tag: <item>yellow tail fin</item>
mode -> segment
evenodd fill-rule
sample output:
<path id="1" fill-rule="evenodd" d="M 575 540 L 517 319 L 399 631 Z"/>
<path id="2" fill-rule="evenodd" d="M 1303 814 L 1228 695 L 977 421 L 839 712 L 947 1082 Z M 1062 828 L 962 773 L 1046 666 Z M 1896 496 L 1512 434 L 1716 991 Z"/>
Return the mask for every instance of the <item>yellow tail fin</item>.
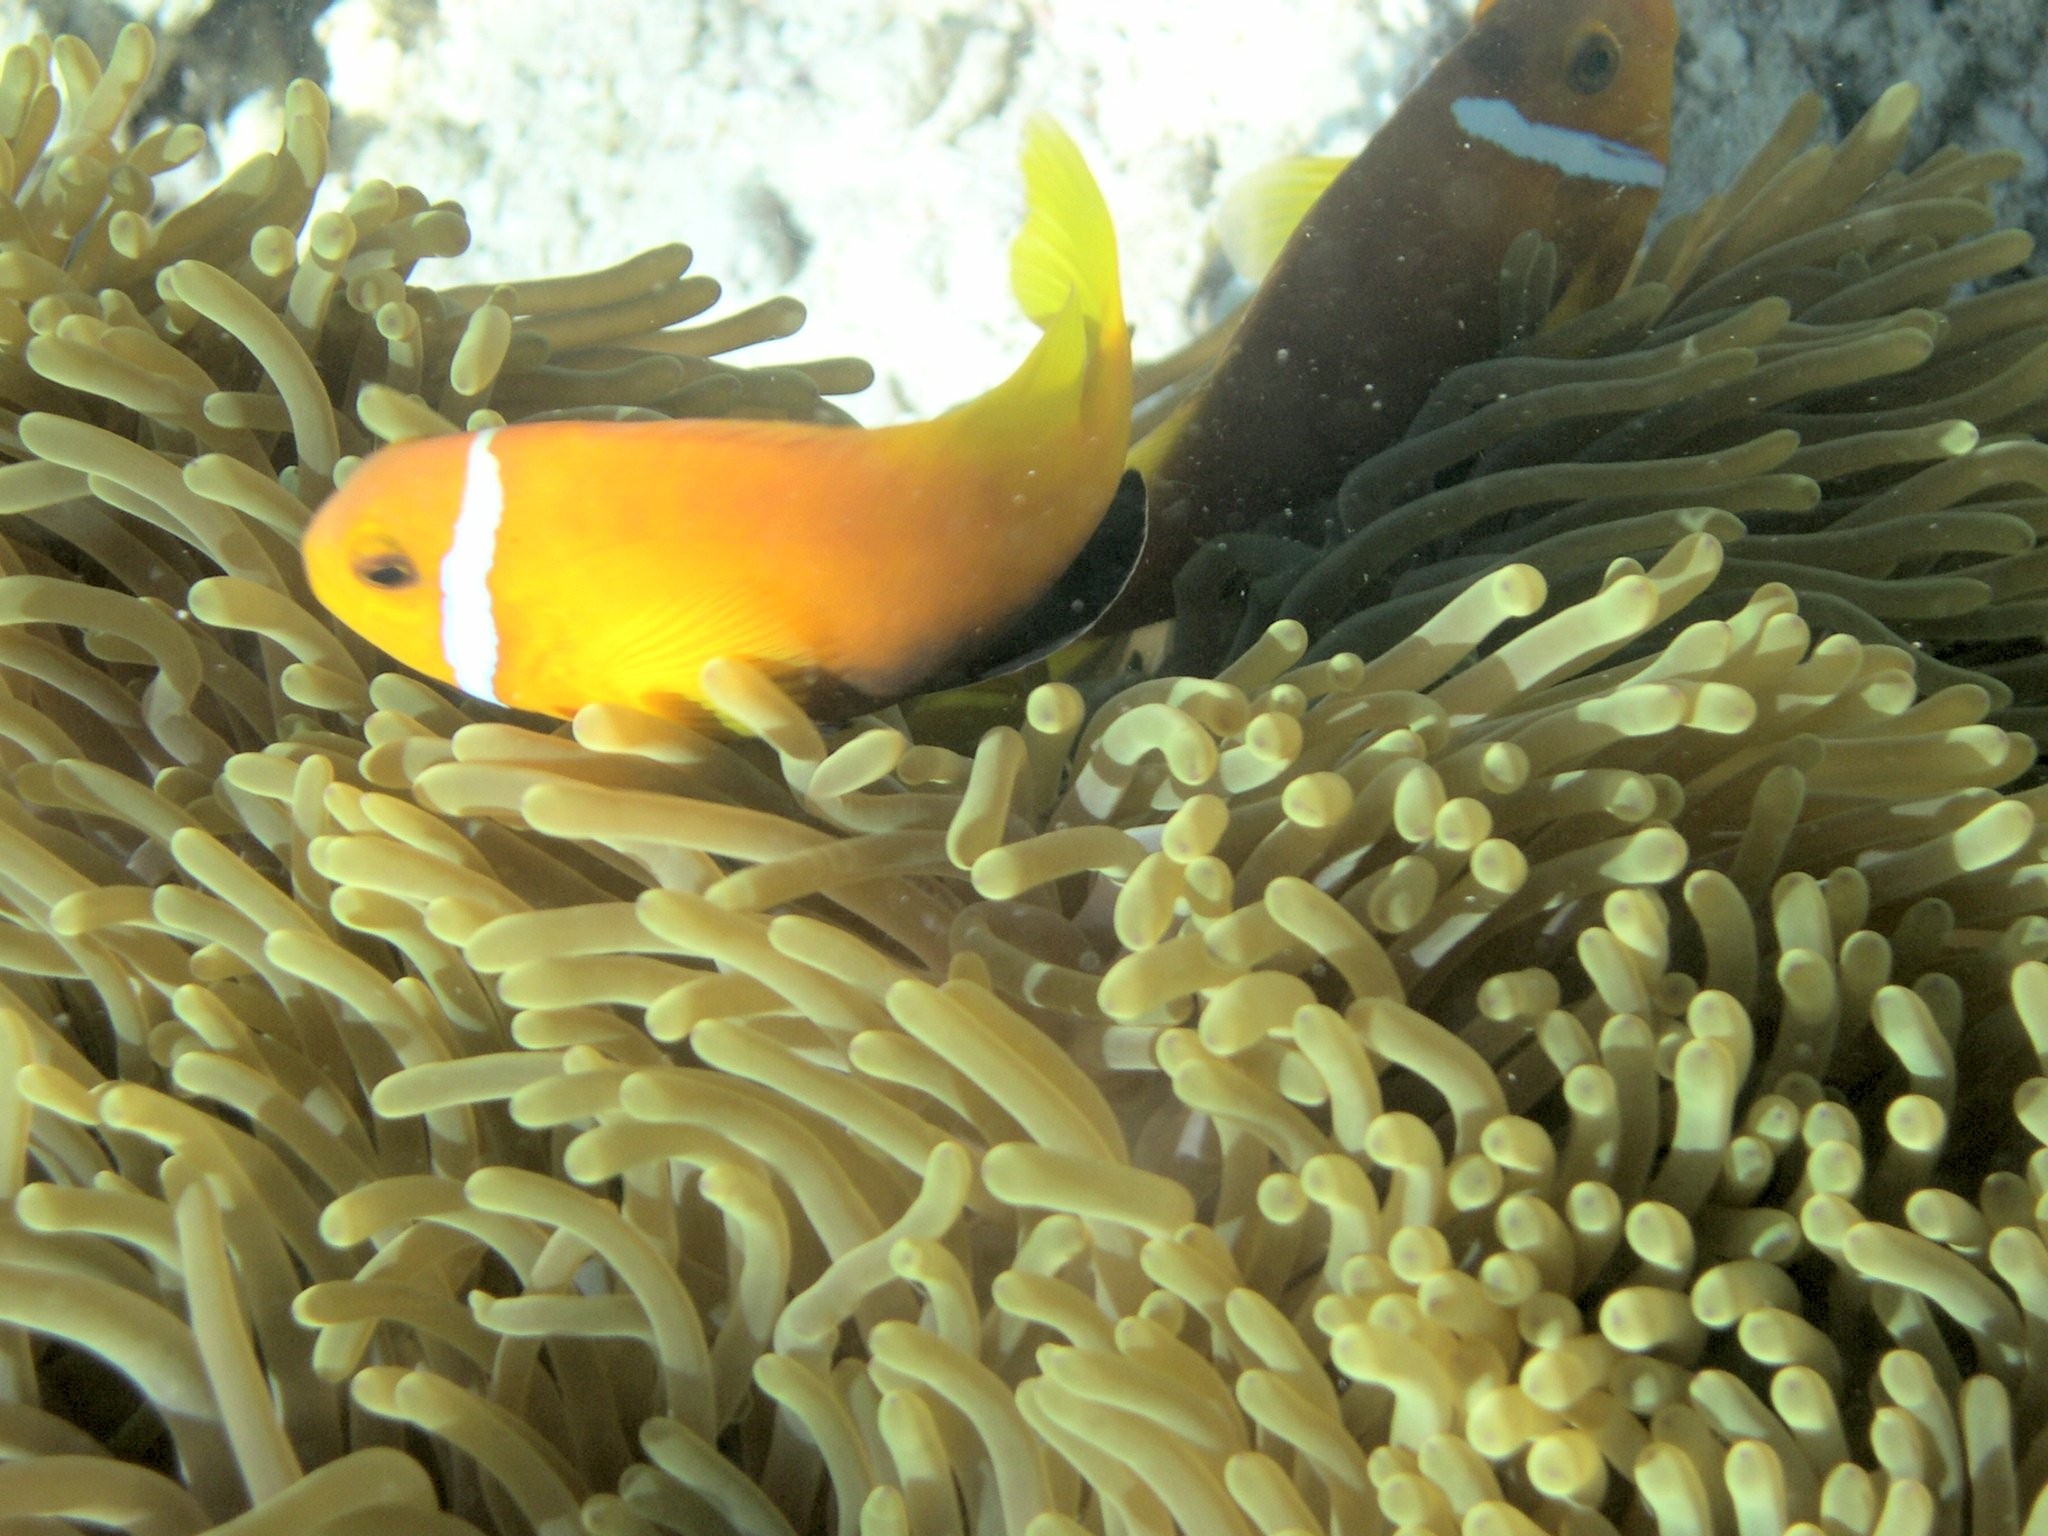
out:
<path id="1" fill-rule="evenodd" d="M 1116 243 L 1109 211 L 1094 178 L 1070 137 L 1048 115 L 1036 114 L 1028 121 L 1022 161 L 1028 214 L 1011 250 L 1012 288 L 1025 313 L 1043 328 L 1050 328 L 1071 302 L 1096 334 L 1123 326 Z"/>

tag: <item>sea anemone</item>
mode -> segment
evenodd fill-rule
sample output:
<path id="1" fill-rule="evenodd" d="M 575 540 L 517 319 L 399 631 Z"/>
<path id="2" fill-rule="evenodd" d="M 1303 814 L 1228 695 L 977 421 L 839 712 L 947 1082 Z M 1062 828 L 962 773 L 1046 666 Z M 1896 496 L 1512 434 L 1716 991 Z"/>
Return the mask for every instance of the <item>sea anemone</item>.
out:
<path id="1" fill-rule="evenodd" d="M 1732 576 L 1724 545 L 1797 476 L 1915 475 L 1992 451 L 1858 430 L 1792 448 L 1808 456 L 1702 480 L 1700 436 L 1555 410 L 1443 458 L 1444 440 L 1353 478 L 1345 505 L 1460 464 L 1534 474 L 1587 437 L 1692 449 L 1694 486 L 1731 503 L 1690 522 L 1669 486 L 1630 486 L 1527 544 L 1421 580 L 1396 638 L 1353 644 L 1383 592 L 1362 581 L 1312 617 L 1261 620 L 1214 677 L 1160 676 L 1094 705 L 1065 683 L 1033 689 L 970 753 L 912 739 L 900 715 L 869 717 L 830 741 L 772 684 L 739 664 L 705 674 L 736 742 L 611 707 L 530 730 L 376 664 L 307 604 L 290 544 L 310 500 L 376 437 L 503 413 L 716 404 L 817 414 L 841 364 L 766 375 L 680 361 L 674 256 L 575 282 L 454 294 L 408 286 L 414 258 L 459 241 L 460 216 L 400 188 L 306 222 L 321 136 L 319 94 L 295 86 L 285 150 L 169 220 L 147 214 L 149 168 L 197 148 L 187 129 L 112 147 L 147 41 L 125 33 L 104 75 L 75 42 L 17 50 L 0 66 L 0 127 L 23 173 L 0 264 L 0 1522 L 260 1536 L 415 1531 L 1846 1536 L 2031 1528 L 2048 1472 L 2048 790 L 2010 790 L 2033 742 L 1987 717 L 2013 674 L 1871 632 L 1911 581 L 1989 581 L 1939 572 L 1829 588 L 1833 558 L 1804 547 Z M 1755 384 L 1772 346 L 1815 366 L 1819 319 L 1757 329 L 1769 287 L 1698 312 Z M 1715 280 L 1667 234 L 1645 270 L 1672 276 L 1647 335 Z M 1536 333 L 1567 369 L 1592 331 Z"/>

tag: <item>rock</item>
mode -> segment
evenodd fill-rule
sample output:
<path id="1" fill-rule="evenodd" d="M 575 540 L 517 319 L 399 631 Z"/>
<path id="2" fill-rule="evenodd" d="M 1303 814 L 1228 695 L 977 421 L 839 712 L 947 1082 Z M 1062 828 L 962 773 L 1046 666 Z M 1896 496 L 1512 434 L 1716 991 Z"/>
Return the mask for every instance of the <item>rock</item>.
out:
<path id="1" fill-rule="evenodd" d="M 1730 177 L 1764 138 L 1796 95 L 1814 89 L 1827 100 L 1838 136 L 1893 82 L 1905 78 L 1921 88 L 1922 102 L 1909 162 L 1948 142 L 1973 151 L 2004 147 L 2021 153 L 2025 168 L 1998 195 L 1998 215 L 2048 241 L 2048 39 L 2037 0 L 1734 0 L 1709 19 L 1685 12 L 1686 33 L 1679 57 L 1672 174 L 1666 193 L 1667 207 L 1691 207 Z M 2033 270 L 2045 270 L 2037 253 Z"/>
<path id="2" fill-rule="evenodd" d="M 1442 0 L 1341 10 L 1295 4 L 1242 13 L 1220 34 L 1171 5 L 860 3 L 833 5 L 517 6 L 445 0 L 431 18 L 412 21 L 389 0 L 338 0 L 319 24 L 337 107 L 360 133 L 350 174 L 400 176 L 465 202 L 478 236 L 461 269 L 471 275 L 567 270 L 605 263 L 646 244 L 681 237 L 742 302 L 786 290 L 805 300 L 812 319 L 783 355 L 855 352 L 877 363 L 882 380 L 857 409 L 869 421 L 930 411 L 983 389 L 1012 368 L 1034 335 L 1007 293 L 1007 247 L 1022 208 L 1015 159 L 1026 113 L 1046 109 L 1073 131 L 1101 178 L 1119 226 L 1130 305 L 1143 350 L 1162 351 L 1185 339 L 1224 275 L 1206 250 L 1203 221 L 1221 185 L 1277 154 L 1361 140 L 1397 96 L 1387 83 L 1417 73 L 1456 26 Z"/>

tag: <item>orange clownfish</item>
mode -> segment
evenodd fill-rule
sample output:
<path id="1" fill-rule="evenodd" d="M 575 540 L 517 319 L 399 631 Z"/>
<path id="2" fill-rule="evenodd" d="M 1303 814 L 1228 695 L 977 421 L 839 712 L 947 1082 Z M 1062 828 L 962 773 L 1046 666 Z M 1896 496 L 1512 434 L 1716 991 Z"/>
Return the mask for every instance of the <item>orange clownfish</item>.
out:
<path id="1" fill-rule="evenodd" d="M 1399 438 L 1442 376 L 1497 349 L 1502 260 L 1515 236 L 1532 229 L 1556 247 L 1561 299 L 1552 319 L 1589 309 L 1619 288 L 1660 194 L 1667 159 L 1677 25 L 1671 0 L 1481 0 L 1471 32 L 1433 68 L 1355 159 L 1290 161 L 1259 175 L 1236 211 L 1252 224 L 1240 245 L 1272 264 L 1208 382 L 1132 451 L 1132 464 L 1148 479 L 1153 517 L 1144 566 L 1107 622 L 1137 625 L 1166 615 L 1172 577 L 1199 542 L 1289 508 L 1303 509 L 1332 495 L 1349 469 Z"/>
<path id="2" fill-rule="evenodd" d="M 552 421 L 401 442 L 373 454 L 316 513 L 302 547 L 313 593 L 337 618 L 403 663 L 485 700 L 563 718 L 596 701 L 701 721 L 700 668 L 714 657 L 748 660 L 827 710 L 905 696 L 985 650 L 1052 594 L 1117 504 L 1129 434 L 1132 374 L 1112 224 L 1101 194 L 1072 140 L 1043 117 L 1028 126 L 1023 160 L 1028 215 L 1012 249 L 1012 288 L 1043 334 L 1020 367 L 997 387 L 928 421 L 869 430 L 806 423 L 718 420 L 611 423 Z"/>

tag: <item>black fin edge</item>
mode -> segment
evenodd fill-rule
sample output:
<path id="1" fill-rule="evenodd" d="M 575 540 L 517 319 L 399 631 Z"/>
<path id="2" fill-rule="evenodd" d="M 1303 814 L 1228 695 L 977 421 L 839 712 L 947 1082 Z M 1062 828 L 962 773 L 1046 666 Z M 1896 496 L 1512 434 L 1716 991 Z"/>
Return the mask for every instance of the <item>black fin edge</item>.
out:
<path id="1" fill-rule="evenodd" d="M 1135 469 L 1125 473 L 1102 519 L 1071 564 L 1042 596 L 995 635 L 961 653 L 918 689 L 921 694 L 968 686 L 1014 673 L 1041 661 L 1085 637 L 1124 592 L 1141 563 L 1147 536 L 1147 492 L 1143 479 Z"/>

